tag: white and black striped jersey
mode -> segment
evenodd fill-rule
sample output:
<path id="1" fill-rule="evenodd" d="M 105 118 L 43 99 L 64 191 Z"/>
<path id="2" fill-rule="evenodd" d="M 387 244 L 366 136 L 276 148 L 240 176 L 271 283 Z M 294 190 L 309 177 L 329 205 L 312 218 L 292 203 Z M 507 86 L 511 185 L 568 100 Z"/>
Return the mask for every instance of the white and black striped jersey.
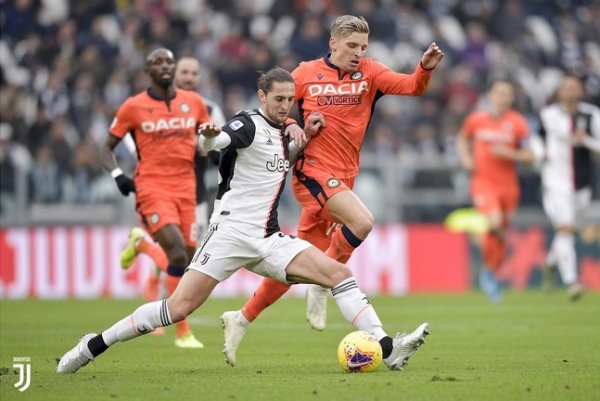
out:
<path id="1" fill-rule="evenodd" d="M 280 231 L 277 212 L 280 197 L 284 189 L 286 175 L 290 168 L 288 144 L 289 140 L 283 133 L 283 126 L 271 122 L 257 110 L 250 110 L 239 113 L 221 128 L 231 137 L 231 143 L 221 151 L 219 167 L 219 186 L 211 223 L 229 222 L 234 224 L 236 228 L 250 236 L 259 237 L 267 237 L 276 232 Z"/>
<path id="2" fill-rule="evenodd" d="M 557 104 L 552 104 L 543 108 L 540 112 L 540 123 L 537 148 L 541 148 L 538 152 L 542 158 L 542 182 L 545 190 L 564 192 L 572 192 L 592 185 L 593 161 L 591 151 L 600 142 L 600 108 L 580 101 L 576 114 L 571 114 L 567 112 Z M 573 146 L 572 142 L 574 134 L 577 129 L 583 130 L 586 134 L 590 146 Z"/>

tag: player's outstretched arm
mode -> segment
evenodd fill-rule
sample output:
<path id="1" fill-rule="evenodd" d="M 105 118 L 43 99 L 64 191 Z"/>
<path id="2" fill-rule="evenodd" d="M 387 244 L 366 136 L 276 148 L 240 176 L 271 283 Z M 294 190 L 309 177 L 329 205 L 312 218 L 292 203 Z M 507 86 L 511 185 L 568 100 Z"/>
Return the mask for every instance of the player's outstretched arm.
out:
<path id="1" fill-rule="evenodd" d="M 109 133 L 100 148 L 100 161 L 103 167 L 108 171 L 115 180 L 120 192 L 125 196 L 128 196 L 131 192 L 135 193 L 136 191 L 134 182 L 130 177 L 126 176 L 118 166 L 114 152 L 114 150 L 120 141 L 120 139 L 110 134 Z"/>
<path id="2" fill-rule="evenodd" d="M 201 149 L 208 151 L 216 149 L 223 149 L 228 146 L 231 142 L 231 137 L 226 132 L 222 131 L 220 127 L 213 122 L 205 122 L 200 125 L 198 129 L 198 133 L 200 136 L 198 143 Z"/>
<path id="3" fill-rule="evenodd" d="M 425 52 L 422 57 L 421 62 L 421 66 L 425 69 L 430 70 L 434 69 L 443 58 L 444 54 L 437 44 L 434 41 Z"/>

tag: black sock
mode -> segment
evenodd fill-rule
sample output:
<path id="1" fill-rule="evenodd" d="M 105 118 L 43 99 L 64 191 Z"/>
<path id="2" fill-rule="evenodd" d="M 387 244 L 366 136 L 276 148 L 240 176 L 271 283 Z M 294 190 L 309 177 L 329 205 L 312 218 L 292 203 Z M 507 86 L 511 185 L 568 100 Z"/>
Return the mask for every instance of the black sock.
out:
<path id="1" fill-rule="evenodd" d="M 90 340 L 87 345 L 92 355 L 95 357 L 99 355 L 108 349 L 108 347 L 105 343 L 102 337 L 102 334 L 98 334 L 98 335 Z"/>
<path id="2" fill-rule="evenodd" d="M 387 358 L 391 353 L 393 348 L 393 341 L 391 337 L 387 336 L 379 340 L 379 342 L 382 348 L 382 355 L 383 359 Z"/>

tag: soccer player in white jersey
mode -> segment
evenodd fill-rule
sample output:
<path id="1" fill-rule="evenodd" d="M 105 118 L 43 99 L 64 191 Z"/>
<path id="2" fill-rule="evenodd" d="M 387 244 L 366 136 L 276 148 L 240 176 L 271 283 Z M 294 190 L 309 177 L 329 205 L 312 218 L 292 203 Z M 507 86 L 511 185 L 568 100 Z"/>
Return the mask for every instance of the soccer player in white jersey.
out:
<path id="1" fill-rule="evenodd" d="M 542 171 L 543 205 L 546 213 L 555 229 L 555 235 L 549 250 L 544 270 L 547 286 L 553 279 L 553 273 L 556 265 L 563 282 L 568 288 L 568 295 L 573 300 L 579 299 L 583 290 L 578 280 L 575 235 L 579 218 L 591 201 L 592 189 L 593 152 L 600 153 L 600 109 L 596 106 L 583 102 L 584 90 L 580 79 L 574 76 L 565 76 L 558 89 L 556 102 L 543 108 L 540 113 L 540 125 L 538 135 L 534 136 L 533 147 L 538 158 L 542 160 Z"/>
<path id="2" fill-rule="evenodd" d="M 219 194 L 208 233 L 194 257 L 176 290 L 168 299 L 145 304 L 100 334 L 87 334 L 62 357 L 57 367 L 57 373 L 73 373 L 93 360 L 115 343 L 129 340 L 185 318 L 204 302 L 218 283 L 226 279 L 242 266 L 256 273 L 289 283 L 315 283 L 330 289 L 344 317 L 358 329 L 372 333 L 381 343 L 385 363 L 391 369 L 399 370 L 424 341 L 428 328 L 427 323 L 422 323 L 413 333 L 397 335 L 394 339 L 386 335 L 380 320 L 368 299 L 358 288 L 350 270 L 344 265 L 330 258 L 308 242 L 281 232 L 277 220 L 277 206 L 290 165 L 289 139 L 283 134 L 284 125 L 294 101 L 295 85 L 291 74 L 283 69 L 276 67 L 261 75 L 258 81 L 260 109 L 240 113 L 221 129 L 211 122 L 201 125 L 201 144 L 205 150 L 221 149 Z M 306 137 L 294 136 L 294 143 L 301 145 L 326 123 L 320 113 L 314 113 L 307 118 L 304 130 Z M 235 359 L 226 359 L 229 364 L 235 365 Z"/>

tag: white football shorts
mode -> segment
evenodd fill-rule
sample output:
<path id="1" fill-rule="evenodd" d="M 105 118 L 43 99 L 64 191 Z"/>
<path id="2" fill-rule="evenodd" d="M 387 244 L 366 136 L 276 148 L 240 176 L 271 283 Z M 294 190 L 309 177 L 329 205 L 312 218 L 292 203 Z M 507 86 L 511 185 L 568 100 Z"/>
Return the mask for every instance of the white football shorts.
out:
<path id="1" fill-rule="evenodd" d="M 554 227 L 569 226 L 575 227 L 578 223 L 582 213 L 590 204 L 592 195 L 591 188 L 587 187 L 576 191 L 553 191 L 548 189 L 544 189 L 543 194 L 543 205 L 546 213 Z"/>
<path id="2" fill-rule="evenodd" d="M 210 226 L 202 244 L 197 250 L 188 268 L 201 272 L 221 282 L 225 280 L 242 267 L 262 276 L 269 277 L 284 283 L 288 284 L 286 277 L 286 268 L 295 256 L 312 245 L 308 242 L 293 236 L 287 235 L 282 232 L 277 232 L 266 238 L 259 238 L 251 237 L 223 223 L 217 223 Z"/>

